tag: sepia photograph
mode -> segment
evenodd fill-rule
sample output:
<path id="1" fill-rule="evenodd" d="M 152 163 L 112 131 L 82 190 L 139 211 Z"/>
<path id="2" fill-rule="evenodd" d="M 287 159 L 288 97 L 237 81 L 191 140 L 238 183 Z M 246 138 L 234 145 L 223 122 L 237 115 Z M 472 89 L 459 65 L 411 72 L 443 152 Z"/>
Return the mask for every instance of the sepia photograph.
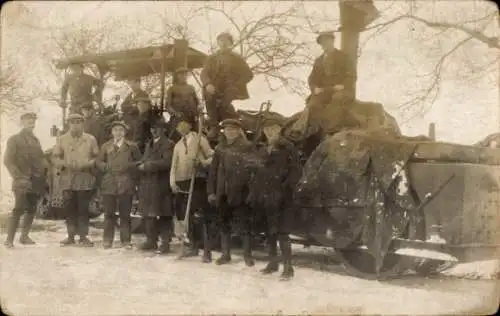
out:
<path id="1" fill-rule="evenodd" d="M 7 1 L 0 8 L 0 309 L 6 315 L 495 315 L 500 303 L 500 10 L 495 2 L 484 0 L 365 0 L 257 1 Z"/>

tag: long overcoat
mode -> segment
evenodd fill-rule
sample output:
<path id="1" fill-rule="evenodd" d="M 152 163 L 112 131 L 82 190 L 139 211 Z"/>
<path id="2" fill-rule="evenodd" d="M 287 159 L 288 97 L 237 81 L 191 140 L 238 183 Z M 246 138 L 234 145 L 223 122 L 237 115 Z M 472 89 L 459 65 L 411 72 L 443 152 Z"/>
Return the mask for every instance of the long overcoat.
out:
<path id="1" fill-rule="evenodd" d="M 281 232 L 288 232 L 291 228 L 294 219 L 293 198 L 293 193 L 300 177 L 301 173 L 301 169 L 298 151 L 291 142 L 281 137 L 274 148 L 270 150 L 266 146 L 259 149 L 259 156 L 262 160 L 262 162 L 256 171 L 250 186 L 250 195 L 249 200 L 252 207 L 261 211 L 266 220 L 268 228 L 272 233 Z"/>
<path id="2" fill-rule="evenodd" d="M 334 85 L 343 85 L 348 86 L 353 84 L 356 79 L 356 75 L 350 63 L 348 56 L 340 50 L 335 49 L 333 52 L 327 55 L 324 53 L 315 59 L 312 70 L 308 78 L 308 83 L 312 93 L 315 87 L 319 87 L 324 88 L 331 87 Z"/>
<path id="3" fill-rule="evenodd" d="M 145 217 L 168 216 L 173 216 L 173 194 L 170 187 L 170 171 L 173 152 L 174 147 L 174 143 L 164 136 L 161 136 L 157 142 L 150 141 L 146 146 L 145 152 L 142 159 L 144 166 L 144 170 L 140 171 L 139 190 L 139 207 Z"/>
<path id="4" fill-rule="evenodd" d="M 102 179 L 100 185 L 101 195 L 133 195 L 135 192 L 135 188 L 137 183 L 138 177 L 137 163 L 140 161 L 141 157 L 139 150 L 135 143 L 125 140 L 119 148 L 115 148 L 113 139 L 103 144 L 96 162 L 97 167 L 103 172 Z"/>
<path id="5" fill-rule="evenodd" d="M 224 142 L 220 143 L 215 149 L 211 166 L 210 164 L 209 175 L 207 185 L 207 191 L 208 195 L 215 194 L 216 198 L 216 206 L 220 206 L 222 198 L 225 197 L 228 205 L 236 207 L 246 202 L 249 191 L 249 184 L 252 172 L 252 164 L 249 158 L 254 154 L 254 148 L 253 144 L 243 137 L 235 140 L 231 145 Z"/>
<path id="6" fill-rule="evenodd" d="M 229 102 L 236 100 L 244 100 L 249 98 L 249 95 L 247 85 L 253 78 L 253 74 L 249 66 L 242 56 L 231 51 L 219 51 L 208 57 L 201 74 L 200 80 L 201 79 L 203 86 L 211 84 L 215 86 L 217 93 L 219 93 Z"/>
<path id="7" fill-rule="evenodd" d="M 13 191 L 28 193 L 41 193 L 45 190 L 46 184 L 45 176 L 48 165 L 45 159 L 39 140 L 33 133 L 23 129 L 21 132 L 10 137 L 7 142 L 4 158 L 4 163 L 6 167 L 13 179 L 12 184 Z"/>

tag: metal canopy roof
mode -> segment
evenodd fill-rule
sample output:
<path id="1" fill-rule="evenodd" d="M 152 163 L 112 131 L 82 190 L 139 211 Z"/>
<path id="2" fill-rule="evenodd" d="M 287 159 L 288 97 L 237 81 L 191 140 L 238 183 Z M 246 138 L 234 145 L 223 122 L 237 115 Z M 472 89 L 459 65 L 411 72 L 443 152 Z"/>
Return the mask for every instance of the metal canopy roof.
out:
<path id="1" fill-rule="evenodd" d="M 65 69 L 72 63 L 91 63 L 95 65 L 105 72 L 111 72 L 115 74 L 115 79 L 120 80 L 145 76 L 161 72 L 161 56 L 164 56 L 165 72 L 173 72 L 176 67 L 174 59 L 174 44 L 166 44 L 168 45 L 157 46 L 117 51 L 100 54 L 91 54 L 56 60 L 56 67 L 59 69 Z M 207 55 L 188 46 L 187 53 L 187 67 L 190 69 L 202 68 L 207 57 Z"/>

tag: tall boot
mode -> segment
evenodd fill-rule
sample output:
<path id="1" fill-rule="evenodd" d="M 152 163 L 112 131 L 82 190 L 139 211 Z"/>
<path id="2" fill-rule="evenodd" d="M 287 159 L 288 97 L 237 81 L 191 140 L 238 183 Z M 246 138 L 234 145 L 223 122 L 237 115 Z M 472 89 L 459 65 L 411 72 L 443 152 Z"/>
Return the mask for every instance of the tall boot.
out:
<path id="1" fill-rule="evenodd" d="M 28 213 L 24 215 L 24 216 L 22 224 L 22 230 L 20 238 L 20 244 L 31 245 L 36 243 L 29 237 L 29 233 L 31 229 L 35 215 L 35 214 Z"/>
<path id="2" fill-rule="evenodd" d="M 270 234 L 268 239 L 269 247 L 269 262 L 265 268 L 261 269 L 261 273 L 264 274 L 270 274 L 279 270 L 279 262 L 277 256 L 277 235 L 275 234 Z"/>
<path id="3" fill-rule="evenodd" d="M 222 233 L 221 235 L 221 239 L 222 255 L 216 260 L 216 264 L 219 265 L 225 264 L 230 262 L 231 261 L 230 250 L 230 234 L 228 233 Z"/>
<path id="4" fill-rule="evenodd" d="M 20 219 L 20 215 L 17 214 L 13 212 L 8 221 L 7 230 L 7 237 L 4 243 L 4 245 L 8 248 L 12 248 L 14 239 Z"/>
<path id="5" fill-rule="evenodd" d="M 157 248 L 157 231 L 156 218 L 152 217 L 146 217 L 144 220 L 146 237 L 146 241 L 142 244 L 140 245 L 140 249 L 145 251 L 150 250 L 156 250 Z"/>
<path id="6" fill-rule="evenodd" d="M 202 262 L 206 263 L 210 263 L 212 261 L 211 250 L 211 241 L 209 233 L 210 233 L 208 225 L 210 224 L 208 223 L 204 223 L 203 226 L 203 244 L 204 250 L 202 260 Z"/>
<path id="7" fill-rule="evenodd" d="M 294 270 L 292 264 L 292 259 L 291 242 L 288 235 L 286 234 L 280 234 L 279 239 L 279 243 L 280 247 L 283 257 L 283 263 L 284 267 L 283 271 L 281 275 L 281 280 L 285 281 L 288 280 L 294 276 Z"/>
<path id="8" fill-rule="evenodd" d="M 244 258 L 245 264 L 249 267 L 250 267 L 254 266 L 255 262 L 253 258 L 252 257 L 251 240 L 251 236 L 249 233 L 245 233 L 243 236 L 243 242 Z"/>

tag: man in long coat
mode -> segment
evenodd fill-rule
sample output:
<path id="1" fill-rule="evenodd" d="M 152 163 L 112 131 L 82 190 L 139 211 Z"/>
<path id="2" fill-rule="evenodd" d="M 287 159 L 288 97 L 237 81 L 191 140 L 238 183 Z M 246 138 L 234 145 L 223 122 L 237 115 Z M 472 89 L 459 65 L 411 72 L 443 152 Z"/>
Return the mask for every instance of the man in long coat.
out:
<path id="1" fill-rule="evenodd" d="M 140 173 L 139 188 L 139 207 L 143 214 L 147 239 L 145 243 L 141 245 L 141 250 L 157 250 L 161 253 L 168 253 L 170 250 L 169 244 L 172 233 L 173 223 L 172 224 L 173 212 L 173 195 L 170 186 L 170 170 L 174 146 L 174 143 L 167 138 L 165 134 L 166 123 L 163 118 L 159 118 L 152 123 L 151 129 L 152 139 L 147 143 L 144 155 L 138 167 Z M 161 240 L 161 244 L 158 250 L 158 236 Z"/>
<path id="2" fill-rule="evenodd" d="M 233 38 L 229 33 L 222 33 L 217 36 L 218 44 L 220 48 L 216 53 L 208 57 L 201 74 L 200 78 L 204 87 L 203 91 L 207 110 L 210 121 L 210 128 L 209 138 L 216 137 L 217 125 L 224 119 L 237 117 L 235 110 L 231 103 L 233 100 L 244 100 L 249 98 L 247 85 L 253 78 L 253 74 L 247 62 L 239 55 L 231 50 L 234 43 Z"/>
<path id="3" fill-rule="evenodd" d="M 300 176 L 300 164 L 298 151 L 291 142 L 280 136 L 282 123 L 276 119 L 270 118 L 263 122 L 263 131 L 266 137 L 266 145 L 258 150 L 262 163 L 256 172 L 251 187 L 249 199 L 253 209 L 261 211 L 267 226 L 267 236 L 269 247 L 270 263 L 260 272 L 267 274 L 278 271 L 279 263 L 277 256 L 277 240 L 282 251 L 284 269 L 282 275 L 283 280 L 292 277 L 294 273 L 291 259 L 291 243 L 289 237 L 295 216 L 292 202 L 293 193 Z"/>
<path id="4" fill-rule="evenodd" d="M 125 98 L 121 105 L 122 117 L 123 121 L 130 127 L 128 128 L 133 128 L 135 122 L 139 114 L 138 106 L 139 100 L 144 100 L 147 104 L 151 105 L 152 104 L 148 93 L 141 88 L 141 79 L 139 78 L 128 79 L 127 82 L 130 88 L 130 92 Z"/>
<path id="5" fill-rule="evenodd" d="M 61 185 L 65 207 L 67 214 L 66 222 L 67 226 L 68 238 L 60 242 L 63 246 L 75 244 L 75 235 L 80 235 L 79 243 L 84 246 L 91 247 L 94 243 L 88 239 L 89 227 L 89 202 L 92 196 L 96 184 L 95 169 L 95 160 L 99 152 L 99 149 L 95 137 L 83 131 L 83 125 L 84 119 L 82 115 L 74 113 L 68 116 L 69 131 L 58 138 L 55 146 L 52 152 L 54 165 L 61 167 Z"/>
<path id="6" fill-rule="evenodd" d="M 152 138 L 151 129 L 152 123 L 158 118 L 153 111 L 152 106 L 149 99 L 143 98 L 138 98 L 137 103 L 138 114 L 131 123 L 131 127 L 128 133 L 127 138 L 137 143 L 138 146 L 141 153 L 144 153 L 147 142 Z"/>
<path id="7" fill-rule="evenodd" d="M 67 107 L 66 106 L 68 91 L 71 98 L 70 103 L 70 113 L 80 113 L 81 107 L 86 104 L 91 104 L 94 100 L 102 107 L 102 91 L 104 87 L 102 81 L 90 75 L 84 73 L 82 64 L 78 63 L 73 63 L 69 65 L 71 73 L 66 77 L 62 85 L 60 105 L 63 108 Z"/>
<path id="8" fill-rule="evenodd" d="M 230 250 L 231 224 L 235 222 L 242 237 L 243 243 L 245 264 L 248 266 L 253 266 L 254 262 L 251 251 L 251 235 L 254 217 L 246 202 L 248 197 L 249 188 L 248 185 L 251 177 L 250 170 L 251 167 L 247 158 L 254 154 L 254 147 L 252 143 L 247 140 L 242 128 L 240 121 L 233 119 L 227 119 L 222 122 L 225 139 L 216 147 L 209 173 L 207 188 L 209 202 L 217 208 L 217 212 L 221 233 L 222 256 L 216 260 L 216 264 L 224 264 L 231 261 Z"/>
<path id="9" fill-rule="evenodd" d="M 123 121 L 116 121 L 111 124 L 113 138 L 102 145 L 96 164 L 98 168 L 104 173 L 100 185 L 100 190 L 103 200 L 105 212 L 104 229 L 103 234 L 104 248 L 110 248 L 113 244 L 116 221 L 116 216 L 115 214 L 118 210 L 120 221 L 120 240 L 123 247 L 127 249 L 131 249 L 131 219 L 130 214 L 132 206 L 133 196 L 135 194 L 137 181 L 137 163 L 141 158 L 140 152 L 136 144 L 124 138 L 128 127 Z"/>
<path id="10" fill-rule="evenodd" d="M 13 178 L 12 187 L 15 199 L 15 204 L 10 216 L 7 228 L 7 237 L 4 245 L 9 248 L 13 247 L 14 238 L 21 218 L 24 214 L 22 225 L 22 232 L 19 240 L 21 244 L 32 244 L 36 243 L 28 236 L 32 225 L 36 210 L 36 204 L 40 195 L 44 192 L 46 181 L 45 177 L 47 165 L 39 140 L 33 133 L 37 116 L 32 112 L 21 114 L 22 130 L 8 139 L 4 158 L 4 163 L 12 178 Z"/>

